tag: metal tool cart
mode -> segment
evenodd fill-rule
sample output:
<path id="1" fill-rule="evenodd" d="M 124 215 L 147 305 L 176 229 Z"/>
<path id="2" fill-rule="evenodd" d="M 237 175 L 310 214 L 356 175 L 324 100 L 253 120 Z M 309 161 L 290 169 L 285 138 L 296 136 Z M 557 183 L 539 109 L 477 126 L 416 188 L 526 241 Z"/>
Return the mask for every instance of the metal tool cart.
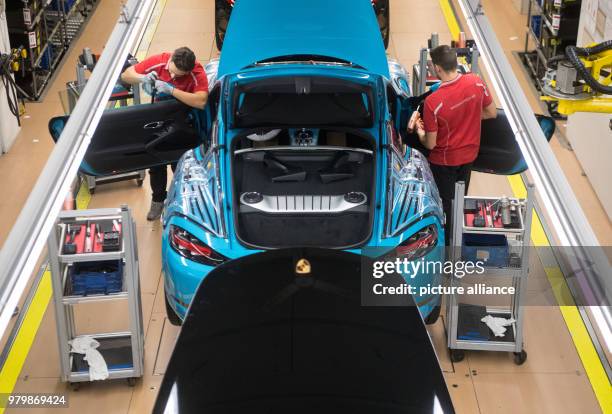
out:
<path id="1" fill-rule="evenodd" d="M 76 81 L 71 81 L 66 83 L 66 90 L 60 92 L 60 96 L 66 115 L 70 115 L 87 83 L 86 72 L 93 72 L 96 62 L 96 57 L 89 48 L 84 48 L 82 53 L 79 57 L 76 67 Z M 94 194 L 96 189 L 97 185 L 127 180 L 135 179 L 138 186 L 142 186 L 145 178 L 145 169 L 132 172 L 97 177 L 79 172 L 79 174 L 86 183 L 90 194 Z M 129 100 L 132 100 L 134 106 L 141 104 L 140 93 L 140 88 L 138 83 L 127 88 L 118 81 L 114 88 L 106 109 L 114 108 L 117 104 L 121 107 L 128 106 Z M 139 62 L 135 58 L 129 57 L 125 64 L 133 65 Z"/>
<path id="2" fill-rule="evenodd" d="M 428 41 L 428 48 L 420 48 L 419 57 L 419 62 L 413 65 L 412 72 L 412 87 L 413 95 L 419 96 L 425 93 L 429 87 L 440 81 L 435 74 L 432 62 L 428 60 L 429 50 L 439 46 L 438 33 L 433 33 Z M 479 55 L 475 42 L 467 39 L 465 48 L 458 48 L 456 49 L 459 60 L 458 72 L 462 73 L 479 73 L 478 59 Z M 425 73 L 427 76 L 422 77 L 420 73 Z"/>
<path id="3" fill-rule="evenodd" d="M 108 367 L 109 379 L 126 378 L 131 386 L 144 373 L 144 340 L 135 225 L 127 205 L 117 209 L 73 210 L 61 212 L 55 230 L 51 232 L 48 241 L 49 260 L 52 274 L 53 293 L 60 355 L 61 379 L 77 389 L 80 382 L 90 381 L 89 366 L 83 354 L 71 353 L 70 341 L 79 336 L 75 323 L 75 312 L 74 305 L 102 301 L 127 300 L 129 311 L 129 330 L 122 332 L 108 332 L 89 335 L 101 344 L 97 349 L 102 355 Z"/>
<path id="4" fill-rule="evenodd" d="M 450 258 L 454 263 L 463 260 L 484 260 L 484 275 L 464 276 L 468 278 L 487 276 L 492 278 L 511 279 L 515 292 L 511 297 L 507 306 L 484 306 L 460 303 L 456 294 L 448 295 L 446 309 L 448 345 L 453 363 L 464 359 L 464 350 L 477 350 L 513 352 L 515 364 L 521 365 L 527 358 L 523 342 L 523 312 L 522 307 L 527 288 L 530 230 L 532 211 L 533 184 L 528 186 L 526 199 L 472 196 L 464 197 L 464 182 L 458 182 L 455 187 L 456 195 L 454 200 L 452 234 Z M 511 318 L 516 321 L 507 327 L 503 337 L 494 336 L 490 329 L 481 319 L 487 315 L 505 318 Z M 453 275 L 450 279 L 450 286 L 460 286 L 460 279 Z"/>

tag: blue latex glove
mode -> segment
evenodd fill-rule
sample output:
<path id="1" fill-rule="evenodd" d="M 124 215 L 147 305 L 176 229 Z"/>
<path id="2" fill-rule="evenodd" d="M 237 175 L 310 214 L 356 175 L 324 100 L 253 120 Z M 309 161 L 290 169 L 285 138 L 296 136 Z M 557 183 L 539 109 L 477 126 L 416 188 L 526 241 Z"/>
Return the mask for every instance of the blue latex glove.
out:
<path id="1" fill-rule="evenodd" d="M 152 71 L 145 75 L 140 78 L 140 82 L 142 86 L 142 88 L 147 94 L 152 96 L 153 94 L 153 90 L 155 82 L 158 78 L 158 75 L 156 71 Z"/>
<path id="2" fill-rule="evenodd" d="M 141 77 L 139 82 L 145 84 L 148 83 L 152 85 L 158 78 L 158 75 L 156 71 L 152 71 L 147 74 Z"/>
<path id="3" fill-rule="evenodd" d="M 171 96 L 174 89 L 174 86 L 169 83 L 160 80 L 156 80 L 155 83 L 155 88 L 157 93 L 160 94 L 170 95 Z"/>
<path id="4" fill-rule="evenodd" d="M 146 83 L 142 83 L 142 88 L 144 91 L 146 93 L 150 96 L 154 95 L 153 94 L 153 92 L 154 82 L 144 82 Z"/>

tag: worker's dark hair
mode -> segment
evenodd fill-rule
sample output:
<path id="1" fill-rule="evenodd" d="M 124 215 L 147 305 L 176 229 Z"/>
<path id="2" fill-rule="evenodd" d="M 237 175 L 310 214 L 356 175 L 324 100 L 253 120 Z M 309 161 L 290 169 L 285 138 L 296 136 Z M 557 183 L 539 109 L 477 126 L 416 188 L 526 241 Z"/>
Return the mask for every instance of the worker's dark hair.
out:
<path id="1" fill-rule="evenodd" d="M 449 72 L 454 72 L 457 68 L 457 55 L 455 50 L 450 48 L 448 45 L 441 45 L 430 51 L 430 55 L 433 63 L 441 67 L 444 71 Z"/>
<path id="2" fill-rule="evenodd" d="M 174 51 L 172 56 L 172 60 L 177 68 L 178 69 L 185 72 L 191 72 L 194 68 L 196 59 L 195 55 L 193 51 L 187 47 L 180 47 Z"/>

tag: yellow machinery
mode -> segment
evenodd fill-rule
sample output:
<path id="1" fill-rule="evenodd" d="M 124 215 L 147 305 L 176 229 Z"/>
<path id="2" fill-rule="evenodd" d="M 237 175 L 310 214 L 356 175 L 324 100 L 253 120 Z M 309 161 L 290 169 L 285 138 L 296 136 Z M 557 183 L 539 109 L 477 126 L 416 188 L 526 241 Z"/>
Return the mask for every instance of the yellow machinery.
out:
<path id="1" fill-rule="evenodd" d="M 20 126 L 19 118 L 23 108 L 18 99 L 18 92 L 19 88 L 12 77 L 12 72 L 17 72 L 24 66 L 22 65 L 27 56 L 27 50 L 22 47 L 16 49 L 12 49 L 11 52 L 6 54 L 0 52 L 0 84 L 4 87 L 10 112 L 16 117 Z"/>
<path id="2" fill-rule="evenodd" d="M 556 63 L 556 69 L 549 69 L 544 79 L 543 96 L 541 100 L 558 103 L 557 112 L 564 115 L 568 115 L 578 112 L 612 113 L 612 52 L 612 40 L 584 48 L 572 46 L 567 47 L 564 55 L 550 59 L 549 64 Z"/>

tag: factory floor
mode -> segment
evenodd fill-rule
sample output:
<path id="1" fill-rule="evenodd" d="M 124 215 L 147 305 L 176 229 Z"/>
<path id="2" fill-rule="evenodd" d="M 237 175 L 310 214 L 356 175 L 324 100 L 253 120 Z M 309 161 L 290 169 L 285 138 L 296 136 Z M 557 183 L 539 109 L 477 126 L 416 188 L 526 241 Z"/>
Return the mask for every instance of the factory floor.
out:
<path id="1" fill-rule="evenodd" d="M 524 365 L 516 367 L 510 354 L 470 351 L 462 362 L 452 363 L 449 358 L 443 317 L 429 328 L 457 413 L 600 413 L 601 409 L 562 313 L 557 306 L 531 306 L 525 308 L 525 347 L 529 357 Z M 161 223 L 145 221 L 151 194 L 148 186 L 137 187 L 133 180 L 98 186 L 89 203 L 90 208 L 113 207 L 128 203 L 136 218 L 145 334 L 145 376 L 132 388 L 124 381 L 111 381 L 85 384 L 76 393 L 59 380 L 59 365 L 53 305 L 48 307 L 23 364 L 16 363 L 18 374 L 13 392 L 69 394 L 69 407 L 65 411 L 80 413 L 145 413 L 151 410 L 179 329 L 168 322 L 165 313 L 161 275 Z M 0 156 L 0 175 L 5 198 L 0 201 L 0 246 L 4 241 L 44 164 L 53 145 L 47 131 L 48 118 L 63 113 L 58 93 L 66 82 L 73 79 L 75 58 L 85 46 L 100 52 L 118 16 L 122 0 L 104 0 L 100 5 L 59 72 L 42 103 L 28 104 L 19 138 L 9 153 Z M 186 45 L 191 46 L 202 63 L 217 54 L 213 32 L 213 0 L 158 0 L 159 15 L 152 19 L 153 37 L 145 45 L 148 55 Z M 418 52 L 432 32 L 438 32 L 442 43 L 449 43 L 450 33 L 439 2 L 416 0 L 392 0 L 392 37 L 388 52 L 408 68 L 418 59 Z M 484 0 L 484 7 L 535 111 L 542 112 L 523 72 L 511 52 L 523 49 L 526 17 L 518 14 L 510 1 Z M 554 138 L 551 144 L 602 245 L 612 245 L 612 227 L 573 154 Z M 125 308 L 104 303 L 77 310 L 77 327 L 83 333 L 121 328 Z M 487 195 L 513 194 L 507 178 L 475 173 L 469 193 Z M 532 292 L 549 282 L 538 257 L 533 256 L 530 265 L 529 288 Z M 18 409 L 15 413 L 27 413 L 29 409 Z M 31 412 L 45 412 L 41 408 Z"/>

